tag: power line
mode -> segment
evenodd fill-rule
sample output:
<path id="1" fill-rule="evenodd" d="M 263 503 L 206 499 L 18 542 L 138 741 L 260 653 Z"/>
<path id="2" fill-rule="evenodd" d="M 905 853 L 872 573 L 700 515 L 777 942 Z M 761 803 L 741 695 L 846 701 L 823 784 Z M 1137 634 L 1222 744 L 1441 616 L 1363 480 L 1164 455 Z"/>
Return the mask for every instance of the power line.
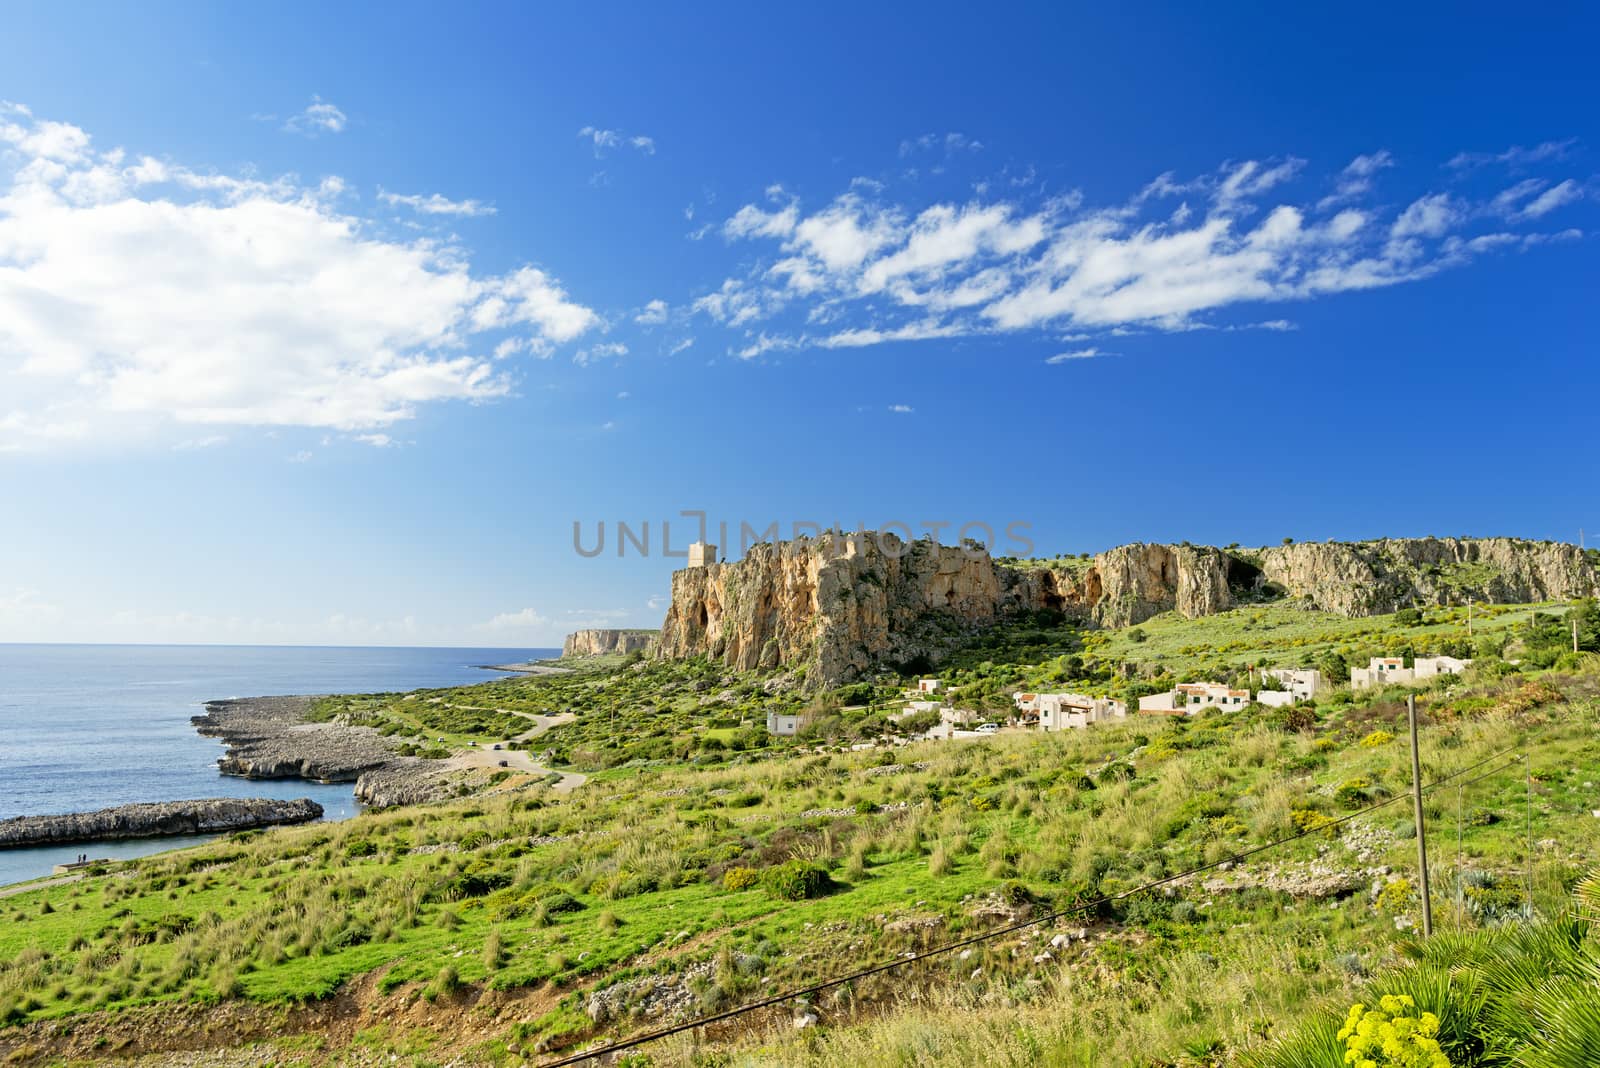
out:
<path id="1" fill-rule="evenodd" d="M 820 993 L 838 986 L 1007 935 L 1014 932 L 1112 904 L 1142 892 L 1167 885 L 1325 831 L 1408 798 L 1408 793 L 1398 793 L 1388 798 L 1316 826 L 1279 839 L 1240 851 L 1225 859 L 1208 863 L 1119 892 L 928 949 L 903 956 L 805 987 L 770 996 L 720 1012 L 625 1039 L 602 1047 L 544 1063 L 538 1068 L 562 1068 L 632 1048 L 769 1007 Z M 1514 745 L 1424 786 L 1425 793 L 1516 750 Z M 1497 774 L 1514 765 L 1514 761 L 1483 776 Z"/>

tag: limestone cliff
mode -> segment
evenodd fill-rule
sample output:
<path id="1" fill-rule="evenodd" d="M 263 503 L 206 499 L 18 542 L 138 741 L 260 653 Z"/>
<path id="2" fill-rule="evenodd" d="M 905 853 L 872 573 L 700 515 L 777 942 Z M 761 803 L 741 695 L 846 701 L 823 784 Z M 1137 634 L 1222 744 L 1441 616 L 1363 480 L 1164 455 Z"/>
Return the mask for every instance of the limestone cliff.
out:
<path id="1" fill-rule="evenodd" d="M 1258 552 L 1263 578 L 1312 607 L 1352 617 L 1386 613 L 1411 605 L 1463 603 L 1468 599 L 1482 603 L 1522 603 L 1592 596 L 1600 589 L 1600 573 L 1582 550 L 1572 544 L 1505 538 L 1420 538 L 1351 543 L 1308 543 L 1266 548 Z"/>
<path id="2" fill-rule="evenodd" d="M 1120 546 L 1088 559 L 999 563 L 980 551 L 918 541 L 903 545 L 891 537 L 832 535 L 753 547 L 741 561 L 681 569 L 672 576 L 672 599 L 654 652 L 662 659 L 706 655 L 742 670 L 804 667 L 808 687 L 830 687 L 859 678 L 873 667 L 934 663 L 990 621 L 1032 610 L 1055 609 L 1091 625 L 1125 627 L 1170 610 L 1192 618 L 1228 610 L 1242 598 L 1292 596 L 1305 606 L 1352 616 L 1389 612 L 1409 604 L 1458 602 L 1466 595 L 1483 602 L 1521 602 L 1591 595 L 1597 590 L 1597 569 L 1576 546 L 1505 539 L 1409 539 L 1351 544 L 1308 544 L 1248 550 L 1143 543 Z"/>
<path id="3" fill-rule="evenodd" d="M 565 636 L 562 657 L 582 657 L 639 651 L 645 651 L 656 635 L 655 631 L 632 629 L 584 629 Z"/>
<path id="4" fill-rule="evenodd" d="M 1036 574 L 998 567 L 988 555 L 922 541 L 902 545 L 887 534 L 881 547 L 875 537 L 824 536 L 787 542 L 756 544 L 742 560 L 679 570 L 673 574 L 672 601 L 660 632 L 656 655 L 669 659 L 705 654 L 741 669 L 805 665 L 811 685 L 832 685 L 855 678 L 877 663 L 906 663 L 949 650 L 975 626 L 1006 613 L 1044 604 L 1042 568 Z"/>

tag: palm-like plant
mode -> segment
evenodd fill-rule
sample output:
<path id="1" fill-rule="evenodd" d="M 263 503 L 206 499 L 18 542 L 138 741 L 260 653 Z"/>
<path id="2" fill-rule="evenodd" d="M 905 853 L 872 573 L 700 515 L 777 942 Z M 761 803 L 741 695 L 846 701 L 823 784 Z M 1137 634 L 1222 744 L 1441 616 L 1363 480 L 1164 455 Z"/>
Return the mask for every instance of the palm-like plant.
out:
<path id="1" fill-rule="evenodd" d="M 1439 1042 L 1455 1068 L 1594 1068 L 1600 1064 L 1600 948 L 1593 934 L 1600 921 L 1600 876 L 1598 872 L 1577 885 L 1573 906 L 1558 916 L 1488 929 L 1442 932 L 1429 940 L 1400 942 L 1397 953 L 1408 962 L 1373 978 L 1367 988 L 1369 1002 L 1389 993 L 1410 995 L 1418 1011 L 1432 1012 L 1440 1018 Z M 1338 1022 L 1332 1014 L 1320 1014 L 1292 1035 L 1242 1061 L 1250 1068 L 1342 1068 L 1344 1050 L 1334 1037 Z"/>

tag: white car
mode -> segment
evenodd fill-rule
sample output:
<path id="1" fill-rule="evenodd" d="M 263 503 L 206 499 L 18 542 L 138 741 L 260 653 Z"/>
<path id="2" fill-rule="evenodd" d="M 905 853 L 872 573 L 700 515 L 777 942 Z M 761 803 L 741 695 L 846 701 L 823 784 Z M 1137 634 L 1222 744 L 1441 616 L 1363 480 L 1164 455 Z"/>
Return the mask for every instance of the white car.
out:
<path id="1" fill-rule="evenodd" d="M 975 728 L 975 732 L 979 734 L 996 734 L 999 729 L 999 725 L 992 723 L 984 723 Z"/>

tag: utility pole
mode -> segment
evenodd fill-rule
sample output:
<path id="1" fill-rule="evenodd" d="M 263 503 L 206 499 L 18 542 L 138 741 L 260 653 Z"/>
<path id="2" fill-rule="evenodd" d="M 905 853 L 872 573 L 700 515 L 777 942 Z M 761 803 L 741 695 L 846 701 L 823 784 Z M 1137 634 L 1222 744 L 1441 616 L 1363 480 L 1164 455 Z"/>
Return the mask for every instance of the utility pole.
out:
<path id="1" fill-rule="evenodd" d="M 1413 780 L 1414 818 L 1417 836 L 1424 938 L 1431 937 L 1432 928 L 1431 893 L 1429 875 L 1423 797 L 1418 740 L 1418 726 L 1415 694 L 1407 697 Z"/>
<path id="2" fill-rule="evenodd" d="M 1572 634 L 1572 649 L 1574 653 L 1579 653 L 1579 637 L 1578 622 L 1575 617 L 1571 622 Z"/>
<path id="3" fill-rule="evenodd" d="M 1467 618 L 1468 632 L 1469 640 L 1473 635 L 1473 602 L 1469 596 L 1467 605 L 1468 609 Z"/>

